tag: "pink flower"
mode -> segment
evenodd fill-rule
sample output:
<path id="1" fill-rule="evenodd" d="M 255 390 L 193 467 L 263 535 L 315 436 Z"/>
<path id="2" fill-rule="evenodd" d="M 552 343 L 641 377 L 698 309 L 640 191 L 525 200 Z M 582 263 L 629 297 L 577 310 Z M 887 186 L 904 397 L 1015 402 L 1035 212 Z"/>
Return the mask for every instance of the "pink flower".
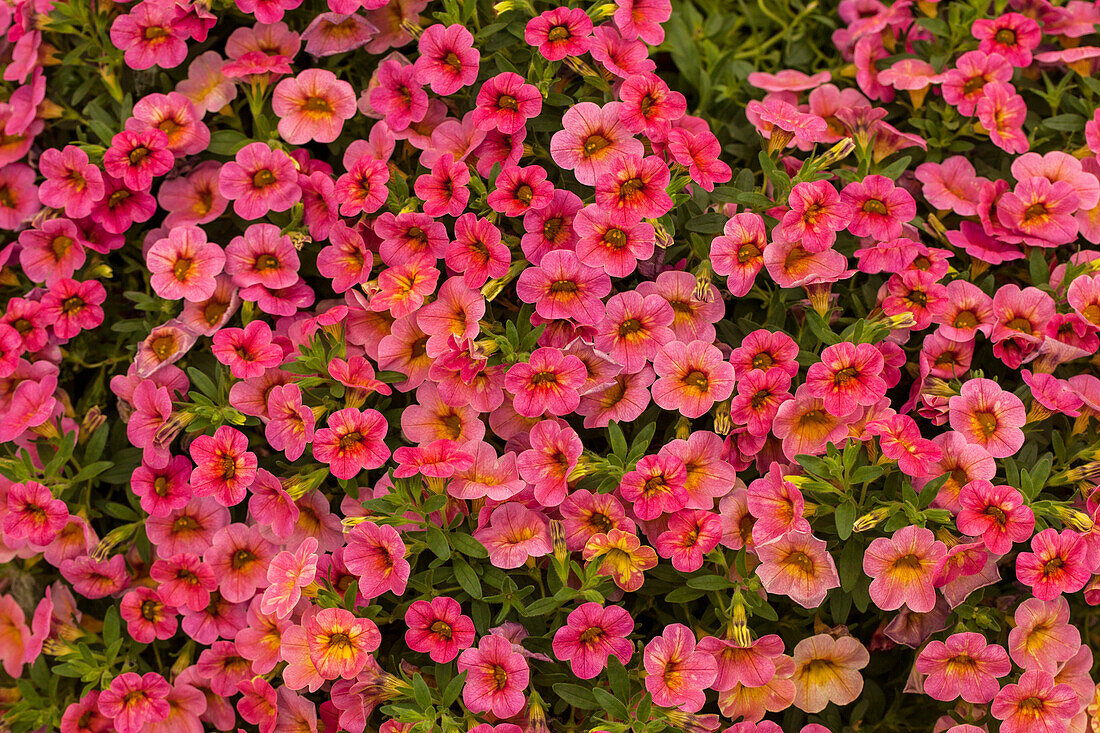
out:
<path id="1" fill-rule="evenodd" d="M 470 180 L 469 170 L 463 162 L 456 162 L 452 154 L 446 153 L 432 166 L 431 171 L 418 177 L 414 184 L 414 190 L 417 196 L 424 201 L 424 213 L 434 217 L 443 215 L 458 216 L 465 210 L 471 194 L 467 186 Z"/>
<path id="2" fill-rule="evenodd" d="M 711 344 L 696 340 L 689 343 L 674 341 L 667 343 L 653 359 L 653 368 L 659 378 L 652 386 L 653 401 L 663 409 L 677 411 L 689 418 L 697 418 L 707 412 L 714 403 L 729 398 L 734 390 L 734 367 L 724 360 L 720 350 Z"/>
<path id="3" fill-rule="evenodd" d="M 657 536 L 655 547 L 661 556 L 670 558 L 674 568 L 681 572 L 693 572 L 703 566 L 705 555 L 716 548 L 723 536 L 722 520 L 718 514 L 698 509 L 686 509 L 673 513 L 668 520 L 668 529 Z"/>
<path id="4" fill-rule="evenodd" d="M 264 589 L 268 586 L 267 573 L 268 567 L 276 554 L 276 547 L 262 536 L 257 526 L 247 526 L 238 522 L 223 527 L 215 532 L 210 547 L 203 553 L 203 562 L 215 573 L 221 595 L 229 602 L 238 603 L 249 601 L 258 589 Z"/>
<path id="5" fill-rule="evenodd" d="M 664 42 L 665 32 L 661 26 L 671 17 L 672 9 L 670 0 L 619 0 L 613 19 L 624 39 L 633 40 L 639 38 L 649 45 L 659 45 Z"/>
<path id="6" fill-rule="evenodd" d="M 1069 730 L 1069 723 L 1078 711 L 1079 705 L 1073 688 L 1065 684 L 1058 684 L 1050 673 L 1040 670 L 1029 670 L 1022 675 L 1018 683 L 1006 685 L 993 700 L 990 711 L 993 717 L 1001 721 L 1000 730 L 1004 733 L 1064 733 Z"/>
<path id="7" fill-rule="evenodd" d="M 295 551 L 288 550 L 281 552 L 273 558 L 267 569 L 267 579 L 270 585 L 265 589 L 260 605 L 260 611 L 280 619 L 288 618 L 301 597 L 302 588 L 312 583 L 316 575 L 318 557 L 316 553 L 318 546 L 317 539 L 308 536 Z"/>
<path id="8" fill-rule="evenodd" d="M 619 489 L 622 499 L 633 507 L 634 514 L 641 520 L 653 520 L 664 514 L 670 514 L 684 508 L 687 504 L 688 496 L 685 486 L 686 478 L 686 468 L 682 460 L 672 455 L 649 455 L 641 458 L 633 470 L 628 472 L 623 476 Z"/>
<path id="9" fill-rule="evenodd" d="M 354 526 L 347 536 L 347 545 L 344 552 L 344 561 L 349 571 L 359 577 L 359 593 L 369 600 L 390 592 L 399 595 L 404 594 L 410 571 L 410 564 L 405 558 L 406 546 L 395 529 L 389 525 L 380 526 L 366 520 Z"/>
<path id="10" fill-rule="evenodd" d="M 236 153 L 235 160 L 223 165 L 219 175 L 220 193 L 227 199 L 233 200 L 234 213 L 247 220 L 259 219 L 270 211 L 285 211 L 300 200 L 302 195 L 294 162 L 284 151 L 272 149 L 263 142 L 249 143 Z"/>
<path id="11" fill-rule="evenodd" d="M 171 638 L 176 632 L 178 623 L 175 610 L 167 605 L 160 592 L 146 587 L 139 587 L 127 593 L 119 605 L 120 615 L 127 623 L 127 629 L 131 637 L 140 643 L 147 644 L 157 639 L 164 640 Z"/>
<path id="12" fill-rule="evenodd" d="M 146 254 L 147 267 L 152 274 L 151 283 L 158 296 L 170 300 L 186 299 L 195 302 L 206 300 L 212 296 L 216 287 L 216 278 L 221 272 L 225 263 L 225 252 L 216 244 L 208 242 L 204 231 L 194 226 L 179 226 L 171 229 L 167 237 L 157 240 Z"/>
<path id="13" fill-rule="evenodd" d="M 545 518 L 516 502 L 505 502 L 492 510 L 487 522 L 482 523 L 472 536 L 488 549 L 490 562 L 495 566 L 506 570 L 520 567 L 530 557 L 539 557 L 549 554 L 553 549 Z"/>
<path id="14" fill-rule="evenodd" d="M 262 376 L 267 369 L 279 366 L 284 358 L 283 349 L 272 341 L 273 334 L 269 325 L 261 320 L 248 322 L 244 329 L 224 328 L 215 333 L 211 350 L 217 360 L 230 367 L 231 374 L 238 379 Z"/>
<path id="15" fill-rule="evenodd" d="M 884 362 L 881 352 L 870 344 L 853 344 L 848 341 L 826 347 L 822 352 L 821 361 L 809 367 L 806 377 L 806 388 L 810 395 L 823 400 L 824 408 L 831 414 L 838 417 L 850 414 L 855 407 L 873 405 L 885 395 L 887 385 L 881 377 Z"/>
<path id="16" fill-rule="evenodd" d="M 351 479 L 364 469 L 372 469 L 380 466 L 390 457 L 390 449 L 383 443 L 389 426 L 379 411 L 371 409 L 361 411 L 355 408 L 345 408 L 329 415 L 325 428 L 315 431 L 313 453 L 316 459 L 328 464 L 334 476 L 340 479 Z"/>
<path id="17" fill-rule="evenodd" d="M 987 54 L 999 54 L 1015 67 L 1021 68 L 1029 66 L 1032 61 L 1032 50 L 1038 46 L 1041 40 L 1041 33 L 1039 25 L 1036 20 L 1015 12 L 1007 12 L 994 19 L 978 18 L 971 27 L 971 34 L 980 41 L 979 50 Z"/>
<path id="18" fill-rule="evenodd" d="M 634 630 L 634 621 L 626 610 L 617 606 L 604 607 L 594 602 L 586 602 L 569 613 L 565 625 L 558 628 L 553 637 L 553 648 L 555 657 L 562 661 L 569 661 L 571 670 L 580 679 L 594 679 L 605 668 L 608 659 L 613 653 L 624 666 L 632 658 L 633 646 L 626 638 Z"/>
<path id="19" fill-rule="evenodd" d="M 905 605 L 913 612 L 926 613 L 932 610 L 936 603 L 936 593 L 933 583 L 936 564 L 946 553 L 946 546 L 936 539 L 932 531 L 925 528 L 909 525 L 896 531 L 891 538 L 877 538 L 871 542 L 866 551 L 863 562 L 863 570 L 873 579 L 870 588 L 870 595 L 876 606 L 883 610 L 895 610 Z"/>
<path id="20" fill-rule="evenodd" d="M 633 137 L 621 120 L 622 103 L 612 102 L 601 107 L 591 102 L 581 102 L 569 108 L 561 119 L 563 129 L 553 135 L 550 144 L 550 150 L 553 160 L 563 169 L 573 171 L 578 182 L 584 185 L 593 186 L 599 177 L 616 169 L 619 161 L 626 156 L 641 156 L 645 153 L 642 143 Z"/>
<path id="21" fill-rule="evenodd" d="M 255 479 L 258 465 L 256 455 L 248 450 L 248 439 L 244 434 L 232 427 L 223 425 L 216 430 L 214 436 L 202 435 L 195 439 L 190 445 L 190 456 L 197 466 L 189 478 L 196 497 L 212 496 L 224 507 L 234 506 L 243 500 L 249 487 Z"/>
<path id="22" fill-rule="evenodd" d="M 553 415 L 566 415 L 576 409 L 580 401 L 579 389 L 584 385 L 587 375 L 584 365 L 576 356 L 564 354 L 560 349 L 540 348 L 532 352 L 527 362 L 515 363 L 505 375 L 505 388 L 515 396 L 513 403 L 516 412 L 526 417 L 538 417 L 547 412 Z"/>
<path id="23" fill-rule="evenodd" d="M 420 54 L 415 63 L 416 77 L 419 83 L 429 85 L 434 92 L 442 96 L 448 96 L 473 83 L 477 79 L 480 57 L 480 52 L 475 48 L 473 35 L 462 25 L 444 26 L 437 23 L 425 29 L 418 42 Z"/>
<path id="24" fill-rule="evenodd" d="M 357 114 L 355 96 L 350 83 L 339 79 L 331 71 L 313 68 L 304 70 L 296 77 L 284 78 L 275 88 L 272 99 L 273 112 L 279 117 L 278 130 L 281 137 L 292 145 L 300 145 L 312 141 L 331 144 L 339 136 L 344 122 Z"/>
<path id="25" fill-rule="evenodd" d="M 431 659 L 438 663 L 447 663 L 454 659 L 461 650 L 468 649 L 472 644 L 475 637 L 474 624 L 470 618 L 462 614 L 460 603 L 449 597 L 439 596 L 428 601 L 420 600 L 413 602 L 405 613 L 404 619 L 408 629 L 405 633 L 405 641 L 413 651 L 428 653 Z"/>
<path id="26" fill-rule="evenodd" d="M 1061 180 L 1053 182 L 1042 176 L 1032 176 L 1019 181 L 1014 189 L 1000 197 L 997 208 L 997 218 L 1001 225 L 1020 234 L 1025 244 L 1050 247 L 1065 244 L 1074 240 L 1078 232 L 1078 222 L 1073 216 L 1080 206 L 1080 197 L 1072 184 Z"/>
<path id="27" fill-rule="evenodd" d="M 527 120 L 538 116 L 542 108 L 542 96 L 534 85 L 525 83 L 523 77 L 513 72 L 503 72 L 485 81 L 478 92 L 475 109 L 472 114 L 472 119 L 477 128 L 488 131 L 495 129 L 506 135 L 512 135 L 524 128 Z"/>
<path id="28" fill-rule="evenodd" d="M 915 666 L 916 672 L 927 676 L 924 682 L 924 693 L 937 700 L 951 701 L 960 697 L 967 702 L 974 704 L 988 703 L 1001 691 L 997 680 L 1011 672 L 1011 663 L 1004 648 L 995 644 L 988 644 L 981 634 L 968 632 L 952 634 L 945 642 L 933 640 L 918 655 Z"/>
<path id="29" fill-rule="evenodd" d="M 513 644 L 499 635 L 483 636 L 476 648 L 467 649 L 458 656 L 457 669 L 468 673 L 463 691 L 463 703 L 470 712 L 490 712 L 498 718 L 509 718 L 521 711 L 525 702 L 524 691 L 529 683 L 529 666 L 524 656 L 513 650 Z"/>
<path id="30" fill-rule="evenodd" d="M 655 74 L 637 74 L 628 77 L 619 89 L 619 98 L 623 102 L 622 119 L 628 130 L 634 133 L 643 133 L 652 140 L 664 140 L 672 130 L 672 124 L 683 117 L 687 110 L 686 100 L 682 94 L 670 90 L 667 84 Z"/>
<path id="31" fill-rule="evenodd" d="M 111 42 L 115 47 L 124 51 L 124 61 L 130 69 L 143 70 L 156 66 L 172 68 L 183 62 L 187 55 L 187 44 L 183 29 L 177 22 L 177 6 L 146 1 L 132 7 L 129 13 L 116 16 L 110 30 Z"/>
<path id="32" fill-rule="evenodd" d="M 965 484 L 960 491 L 959 499 L 961 507 L 957 517 L 959 530 L 970 536 L 981 537 L 989 551 L 998 555 L 1006 554 L 1012 549 L 1013 543 L 1025 541 L 1031 537 L 1035 526 L 1035 518 L 1031 508 L 1025 505 L 1023 496 L 1011 486 L 993 484 L 984 480 L 976 480 Z"/>
<path id="33" fill-rule="evenodd" d="M 168 717 L 170 708 L 166 699 L 171 688 L 168 682 L 159 674 L 152 672 L 141 675 L 131 672 L 124 672 L 113 679 L 109 688 L 101 692 L 98 701 L 99 711 L 106 717 L 112 719 L 115 729 L 120 733 L 138 733 L 146 724 L 158 722 Z"/>
<path id="34" fill-rule="evenodd" d="M 788 241 L 798 242 L 810 253 L 822 252 L 832 247 L 836 234 L 847 226 L 853 214 L 850 205 L 844 202 L 839 194 L 827 181 L 800 182 L 791 189 L 789 201 L 790 210 L 784 214 L 778 229 Z"/>
<path id="35" fill-rule="evenodd" d="M 1008 641 L 1009 652 L 1013 661 L 1025 670 L 1042 669 L 1053 674 L 1081 648 L 1081 632 L 1070 621 L 1070 609 L 1066 598 L 1060 595 L 1047 602 L 1038 598 L 1027 598 L 1015 611 L 1013 620 L 1015 625 L 1009 632 Z"/>
<path id="36" fill-rule="evenodd" d="M 968 442 L 985 448 L 995 459 L 1013 455 L 1024 443 L 1024 434 L 1020 428 L 1026 423 L 1026 411 L 1021 400 L 1013 394 L 1004 390 L 992 380 L 982 378 L 969 380 L 963 384 L 959 395 L 949 398 L 950 426 L 962 435 Z"/>
<path id="37" fill-rule="evenodd" d="M 717 664 L 713 656 L 697 648 L 694 632 L 682 624 L 674 623 L 665 627 L 663 633 L 650 641 L 644 649 L 645 686 L 652 696 L 654 704 L 663 707 L 671 707 L 692 713 L 697 712 L 705 702 L 705 691 L 715 680 L 717 673 Z"/>
<path id="38" fill-rule="evenodd" d="M 381 635 L 375 623 L 369 619 L 355 617 L 352 613 L 342 608 L 324 608 L 309 618 L 305 625 L 305 630 L 310 659 L 322 679 L 355 678 L 367 663 L 370 653 L 377 649 L 381 641 Z"/>
<path id="39" fill-rule="evenodd" d="M 64 501 L 54 498 L 47 487 L 34 481 L 12 483 L 7 489 L 6 510 L 3 515 L 2 528 L 5 535 L 12 540 L 26 539 L 35 545 L 42 546 L 49 545 L 70 519 L 68 508 Z"/>
<path id="40" fill-rule="evenodd" d="M 598 176 L 595 182 L 595 200 L 597 205 L 607 212 L 613 222 L 622 225 L 630 225 L 644 218 L 660 218 L 672 208 L 672 200 L 666 190 L 670 180 L 670 172 L 665 162 L 656 156 L 625 155 L 614 163 L 611 170 Z"/>
<path id="41" fill-rule="evenodd" d="M 1070 529 L 1059 530 L 1048 528 L 1036 534 L 1031 541 L 1031 552 L 1020 553 L 1016 562 L 1017 578 L 1031 589 L 1036 598 L 1048 601 L 1053 600 L 1063 593 L 1074 593 L 1082 589 L 1089 582 L 1091 566 L 1086 545 L 1078 533 Z"/>
<path id="42" fill-rule="evenodd" d="M 903 226 L 916 216 L 916 205 L 914 199 L 904 188 L 898 187 L 888 178 L 878 175 L 868 175 L 863 180 L 848 184 L 841 193 L 843 201 L 849 206 L 852 213 L 847 228 L 853 235 L 863 237 L 868 236 L 879 241 L 887 241 L 901 236 Z"/>
<path id="43" fill-rule="evenodd" d="M 827 550 L 825 542 L 806 532 L 791 531 L 784 534 L 776 541 L 756 549 L 761 564 L 754 570 L 768 593 L 787 596 L 803 607 L 813 609 L 821 605 L 830 589 L 841 586 L 833 558 Z"/>
<path id="44" fill-rule="evenodd" d="M 732 171 L 728 165 L 720 160 L 721 145 L 716 136 L 705 129 L 694 133 L 681 128 L 673 128 L 668 133 L 667 140 L 669 153 L 676 162 L 687 167 L 692 181 L 707 191 L 714 191 L 714 184 L 728 182 L 732 177 Z"/>
<path id="45" fill-rule="evenodd" d="M 423 120 L 428 111 L 429 103 L 428 96 L 417 77 L 416 67 L 412 64 L 402 65 L 397 59 L 386 59 L 379 64 L 377 75 L 378 84 L 366 94 L 370 107 L 376 112 L 384 116 L 388 124 L 395 130 L 402 130 Z"/>
<path id="46" fill-rule="evenodd" d="M 91 212 L 94 202 L 103 198 L 105 192 L 102 174 L 96 166 L 90 163 L 86 152 L 78 147 L 70 145 L 61 150 L 45 149 L 38 160 L 39 171 L 46 179 L 39 188 L 39 197 L 44 205 L 64 210 L 67 216 L 74 218 L 86 216 Z"/>
<path id="47" fill-rule="evenodd" d="M 143 190 L 151 186 L 153 179 L 166 173 L 171 169 L 175 161 L 175 157 L 168 149 L 168 136 L 156 128 L 138 132 L 123 131 L 113 136 L 111 146 L 104 154 L 104 170 L 110 175 L 121 180 L 128 189 Z"/>
<path id="48" fill-rule="evenodd" d="M 525 29 L 524 38 L 529 45 L 537 47 L 541 55 L 548 60 L 553 61 L 561 60 L 567 56 L 578 56 L 587 51 L 590 45 L 593 23 L 583 9 L 562 6 L 546 11 L 528 22 Z"/>

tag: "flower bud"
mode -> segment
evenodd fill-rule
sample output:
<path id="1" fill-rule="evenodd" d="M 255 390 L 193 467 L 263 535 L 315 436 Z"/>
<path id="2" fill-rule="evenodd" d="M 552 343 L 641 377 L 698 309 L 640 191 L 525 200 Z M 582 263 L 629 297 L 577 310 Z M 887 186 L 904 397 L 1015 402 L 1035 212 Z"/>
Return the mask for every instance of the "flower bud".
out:
<path id="1" fill-rule="evenodd" d="M 889 507 L 880 507 L 858 518 L 853 525 L 853 531 L 858 532 L 866 531 L 874 527 L 885 519 L 889 515 L 890 511 Z"/>

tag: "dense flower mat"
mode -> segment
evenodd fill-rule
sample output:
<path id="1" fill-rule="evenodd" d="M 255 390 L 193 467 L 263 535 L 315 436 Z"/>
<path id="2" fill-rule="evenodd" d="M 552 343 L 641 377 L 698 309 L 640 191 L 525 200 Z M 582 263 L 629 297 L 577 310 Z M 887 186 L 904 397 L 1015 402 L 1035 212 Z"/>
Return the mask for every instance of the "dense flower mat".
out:
<path id="1" fill-rule="evenodd" d="M 0 3 L 0 289 L 0 593 L 0 710 L 13 733 L 375 732 L 575 733 L 916 731 L 1054 733 L 1100 729 L 1093 672 L 1100 587 L 1100 361 L 1100 45 L 1097 2 L 1036 0 L 801 3 L 643 0 L 567 4 L 522 0 L 217 0 L 5 0 Z"/>

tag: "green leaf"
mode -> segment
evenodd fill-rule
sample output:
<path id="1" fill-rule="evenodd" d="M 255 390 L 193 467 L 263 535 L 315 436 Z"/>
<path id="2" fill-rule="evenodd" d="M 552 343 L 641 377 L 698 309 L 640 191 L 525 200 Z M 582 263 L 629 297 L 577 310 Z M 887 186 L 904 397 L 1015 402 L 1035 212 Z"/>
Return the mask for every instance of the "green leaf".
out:
<path id="1" fill-rule="evenodd" d="M 624 720 L 629 720 L 629 713 L 624 703 L 614 695 L 603 689 L 594 687 L 591 691 L 597 703 L 606 711 L 616 718 Z"/>
<path id="2" fill-rule="evenodd" d="M 554 692 L 562 699 L 569 704 L 577 708 L 589 710 L 596 709 L 600 707 L 591 691 L 588 689 L 579 685 L 564 683 L 558 683 L 553 685 Z"/>
<path id="3" fill-rule="evenodd" d="M 193 385 L 198 387 L 199 391 L 214 400 L 218 399 L 218 391 L 214 383 L 205 373 L 194 367 L 188 367 L 187 370 L 188 375 Z"/>
<path id="4" fill-rule="evenodd" d="M 613 454 L 619 456 L 624 457 L 627 455 L 628 449 L 625 437 L 621 428 L 615 420 L 608 423 L 608 430 L 609 438 Z"/>
<path id="5" fill-rule="evenodd" d="M 1050 271 L 1044 256 L 1042 248 L 1036 247 L 1031 253 L 1028 260 L 1029 274 L 1032 285 L 1036 286 L 1048 284 Z"/>
<path id="6" fill-rule="evenodd" d="M 689 587 L 685 585 L 677 588 L 673 590 L 665 596 L 665 602 L 672 604 L 678 604 L 687 603 L 698 599 L 706 595 L 706 590 Z"/>
<path id="7" fill-rule="evenodd" d="M 835 521 L 838 534 L 841 540 L 846 540 L 851 536 L 856 516 L 857 509 L 856 505 L 846 502 L 837 507 L 834 514 Z"/>
<path id="8" fill-rule="evenodd" d="M 457 532 L 448 532 L 447 536 L 452 546 L 460 553 L 469 557 L 481 559 L 488 557 L 488 551 L 479 541 L 467 533 Z"/>
<path id="9" fill-rule="evenodd" d="M 442 699 L 443 707 L 447 708 L 454 704 L 460 696 L 465 683 L 467 672 L 464 670 L 449 681 L 444 689 Z"/>
<path id="10" fill-rule="evenodd" d="M 456 579 L 465 592 L 473 598 L 479 600 L 482 596 L 482 589 L 480 581 L 474 571 L 468 563 L 460 557 L 455 557 L 453 563 L 454 570 Z"/>
<path id="11" fill-rule="evenodd" d="M 426 531 L 425 536 L 425 541 L 430 550 L 439 558 L 446 561 L 451 556 L 451 548 L 444 533 L 437 526 L 429 526 Z"/>
<path id="12" fill-rule="evenodd" d="M 106 644 L 110 645 L 117 641 L 121 640 L 120 631 L 120 625 L 121 619 L 117 606 L 110 606 L 107 610 L 104 617 L 102 635 Z"/>
<path id="13" fill-rule="evenodd" d="M 353 611 L 355 608 L 358 595 L 358 579 L 353 578 L 350 582 L 344 593 L 343 602 L 344 608 L 349 611 Z"/>
<path id="14" fill-rule="evenodd" d="M 210 138 L 210 142 L 207 147 L 208 151 L 215 154 L 229 157 L 235 156 L 238 151 L 245 146 L 254 141 L 236 130 L 218 130 L 211 133 Z"/>
<path id="15" fill-rule="evenodd" d="M 692 577 L 687 579 L 687 585 L 692 588 L 708 591 L 720 590 L 733 587 L 734 583 L 723 576 L 717 575 L 705 575 L 703 576 Z"/>
<path id="16" fill-rule="evenodd" d="M 695 232 L 705 234 L 716 234 L 721 232 L 728 219 L 725 215 L 718 213 L 707 213 L 687 220 L 686 229 L 691 232 Z"/>
<path id="17" fill-rule="evenodd" d="M 427 711 L 433 709 L 430 690 L 422 675 L 418 674 L 413 678 L 413 695 L 417 704 L 422 710 Z"/>

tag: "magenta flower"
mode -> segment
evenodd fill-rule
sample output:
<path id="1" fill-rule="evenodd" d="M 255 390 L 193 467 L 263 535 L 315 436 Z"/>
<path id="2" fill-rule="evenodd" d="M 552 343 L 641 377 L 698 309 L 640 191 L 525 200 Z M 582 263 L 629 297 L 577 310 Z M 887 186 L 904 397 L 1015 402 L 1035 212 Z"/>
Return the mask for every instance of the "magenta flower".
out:
<path id="1" fill-rule="evenodd" d="M 380 526 L 366 520 L 354 526 L 347 536 L 343 559 L 349 571 L 359 577 L 359 594 L 368 599 L 373 599 L 389 591 L 397 595 L 404 593 L 410 572 L 410 564 L 405 558 L 406 546 L 395 529 L 389 525 Z"/>
<path id="2" fill-rule="evenodd" d="M 54 498 L 47 487 L 34 481 L 12 483 L 7 489 L 6 510 L 3 515 L 2 528 L 5 535 L 13 540 L 26 539 L 35 545 L 42 547 L 49 545 L 67 523 L 69 518 L 68 508 L 64 501 Z"/>
<path id="3" fill-rule="evenodd" d="M 404 619 L 408 628 L 404 637 L 409 647 L 415 651 L 428 653 L 431 659 L 438 663 L 446 663 L 454 659 L 461 651 L 469 648 L 473 643 L 475 636 L 474 624 L 470 618 L 462 614 L 460 603 L 449 597 L 439 596 L 428 601 L 420 600 L 413 602 L 405 613 Z"/>
<path id="4" fill-rule="evenodd" d="M 467 186 L 470 180 L 469 170 L 463 162 L 456 162 L 453 155 L 446 153 L 432 165 L 431 171 L 418 177 L 414 184 L 414 190 L 417 196 L 424 201 L 423 209 L 425 214 L 434 217 L 443 215 L 458 216 L 465 210 L 471 194 Z"/>
<path id="5" fill-rule="evenodd" d="M 562 661 L 569 661 L 571 670 L 580 679 L 594 679 L 606 666 L 608 659 L 613 653 L 625 666 L 633 655 L 633 645 L 626 639 L 634 628 L 634 621 L 626 610 L 617 606 L 604 607 L 594 602 L 586 602 L 569 613 L 565 625 L 558 628 L 553 637 L 553 648 L 555 657 Z"/>
<path id="6" fill-rule="evenodd" d="M 540 348 L 532 352 L 527 362 L 518 363 L 509 368 L 504 380 L 505 389 L 514 395 L 513 405 L 517 413 L 526 417 L 538 417 L 547 412 L 553 415 L 566 415 L 576 409 L 580 401 L 579 390 L 584 384 L 588 374 L 582 361 L 577 357 L 552 348 Z"/>
<path id="7" fill-rule="evenodd" d="M 542 96 L 534 85 L 525 83 L 523 77 L 513 72 L 503 72 L 485 81 L 478 92 L 475 109 L 472 114 L 472 119 L 477 128 L 488 131 L 494 129 L 506 135 L 512 135 L 523 129 L 528 119 L 538 116 L 542 108 Z"/>
<path id="8" fill-rule="evenodd" d="M 463 692 L 463 703 L 470 712 L 490 712 L 499 718 L 509 718 L 521 711 L 525 702 L 524 692 L 529 682 L 529 666 L 523 655 L 513 650 L 513 644 L 501 636 L 490 635 L 481 637 L 478 647 L 467 649 L 460 654 L 457 661 L 457 670 L 468 672 Z"/>
<path id="9" fill-rule="evenodd" d="M 1084 588 L 1090 577 L 1090 563 L 1086 544 L 1078 533 L 1070 529 L 1059 530 L 1048 528 L 1036 534 L 1031 541 L 1031 552 L 1020 553 L 1016 561 L 1016 577 L 1031 589 L 1034 596 L 1039 599 L 1049 601 L 1053 600 L 1063 593 L 1074 593 Z"/>
<path id="10" fill-rule="evenodd" d="M 957 517 L 958 529 L 967 535 L 981 538 L 990 552 L 999 555 L 1008 553 L 1015 542 L 1021 542 L 1031 538 L 1035 525 L 1035 518 L 1031 508 L 1026 505 L 1020 492 L 1009 486 L 992 484 L 984 480 L 975 480 L 964 485 L 959 493 L 960 510 Z"/>
<path id="11" fill-rule="evenodd" d="M 98 701 L 99 710 L 102 715 L 112 720 L 115 728 L 120 733 L 138 733 L 145 725 L 158 722 L 168 717 L 170 706 L 166 699 L 171 688 L 168 682 L 159 674 L 152 672 L 141 675 L 131 672 L 124 672 L 112 680 L 109 688 L 101 692 Z"/>
<path id="12" fill-rule="evenodd" d="M 432 91 L 442 96 L 448 96 L 473 83 L 477 79 L 480 57 L 480 52 L 475 48 L 473 35 L 462 25 L 445 26 L 436 24 L 425 29 L 418 41 L 419 55 L 414 65 L 417 81 L 430 86 Z"/>
<path id="13" fill-rule="evenodd" d="M 840 194 L 852 213 L 847 229 L 855 236 L 869 237 L 882 242 L 902 236 L 902 226 L 916 216 L 916 204 L 909 192 L 897 186 L 888 178 L 878 175 L 869 175 L 862 180 L 848 184 Z"/>
<path id="14" fill-rule="evenodd" d="M 717 673 L 717 664 L 713 656 L 697 648 L 695 634 L 683 624 L 674 623 L 665 627 L 663 633 L 650 641 L 644 651 L 645 684 L 653 699 L 654 705 L 677 708 L 686 712 L 697 712 L 705 702 L 705 691 L 715 680 Z"/>
<path id="15" fill-rule="evenodd" d="M 978 18 L 971 27 L 971 34 L 980 41 L 979 50 L 985 54 L 1000 54 L 1013 66 L 1020 68 L 1029 66 L 1032 61 L 1032 52 L 1040 43 L 1042 34 L 1038 23 L 1034 19 L 1016 12 L 1007 12 L 994 19 Z"/>
<path id="16" fill-rule="evenodd" d="M 590 45 L 593 23 L 583 9 L 562 6 L 544 12 L 527 23 L 524 34 L 525 41 L 530 45 L 538 48 L 540 54 L 549 61 L 557 61 L 569 56 L 578 56 L 587 51 Z"/>
<path id="17" fill-rule="evenodd" d="M 224 507 L 234 506 L 242 501 L 256 477 L 258 463 L 256 455 L 248 450 L 248 438 L 235 428 L 223 425 L 216 430 L 214 436 L 202 435 L 195 439 L 190 445 L 190 455 L 196 466 L 189 479 L 196 497 L 212 496 Z"/>

